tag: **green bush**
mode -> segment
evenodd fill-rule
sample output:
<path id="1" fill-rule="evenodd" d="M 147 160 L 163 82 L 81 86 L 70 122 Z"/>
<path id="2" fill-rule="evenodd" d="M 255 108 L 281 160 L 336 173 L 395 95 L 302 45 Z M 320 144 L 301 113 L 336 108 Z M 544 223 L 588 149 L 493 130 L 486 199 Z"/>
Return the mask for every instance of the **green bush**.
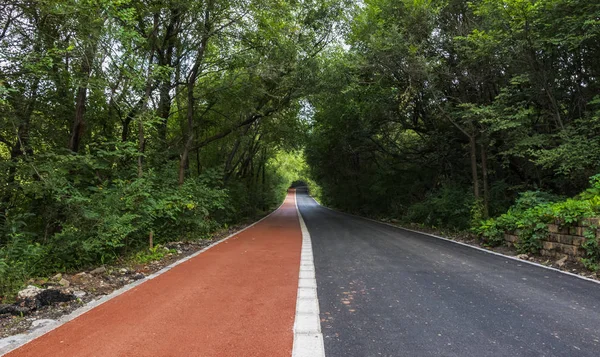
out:
<path id="1" fill-rule="evenodd" d="M 9 295 L 14 291 L 22 286 L 23 282 L 32 276 L 39 274 L 42 270 L 42 261 L 45 251 L 39 244 L 31 243 L 27 233 L 23 233 L 23 229 L 26 224 L 21 219 L 25 217 L 14 217 L 16 218 L 5 223 L 5 231 L 3 235 L 5 239 L 3 246 L 0 249 L 0 297 Z"/>
<path id="2" fill-rule="evenodd" d="M 521 212 L 534 207 L 544 204 L 551 203 L 559 201 L 562 198 L 553 194 L 541 191 L 527 191 L 519 194 L 518 198 L 515 201 L 515 203 L 512 207 L 513 211 L 517 211 Z"/>
<path id="3" fill-rule="evenodd" d="M 170 253 L 176 253 L 177 251 L 173 249 L 166 249 L 160 245 L 155 246 L 146 250 L 143 250 L 136 253 L 133 259 L 136 263 L 142 264 L 146 264 L 150 262 L 160 260 L 166 255 Z"/>
<path id="4" fill-rule="evenodd" d="M 435 227 L 446 227 L 454 229 L 463 230 L 469 228 L 471 219 L 472 207 L 476 204 L 472 196 L 468 193 L 468 189 L 460 186 L 450 185 L 444 185 L 439 190 L 434 192 L 427 196 L 425 200 L 409 207 L 405 216 L 403 219 L 408 222 L 415 223 L 419 223 Z"/>
<path id="5" fill-rule="evenodd" d="M 46 155 L 37 162 L 35 168 L 38 179 L 23 182 L 21 191 L 23 202 L 8 210 L 0 234 L 0 296 L 10 295 L 31 277 L 47 275 L 60 271 L 76 270 L 110 262 L 122 256 L 132 254 L 148 246 L 148 237 L 152 230 L 156 244 L 173 240 L 187 240 L 204 238 L 227 222 L 231 217 L 224 213 L 225 207 L 230 205 L 229 194 L 222 184 L 222 172 L 215 170 L 206 170 L 202 175 L 188 178 L 183 185 L 179 186 L 173 168 L 166 167 L 163 171 L 148 170 L 139 178 L 135 165 L 116 170 L 124 160 L 135 153 L 129 144 L 120 144 L 111 150 L 101 146 L 94 154 L 80 155 Z"/>
<path id="6" fill-rule="evenodd" d="M 55 268 L 77 268 L 100 262 L 104 263 L 113 260 L 125 251 L 146 245 L 150 231 L 155 232 L 155 242 L 162 242 L 175 239 L 187 239 L 202 238 L 223 224 L 214 220 L 213 214 L 224 207 L 228 194 L 214 182 L 216 176 L 210 172 L 201 178 L 187 180 L 184 185 L 178 188 L 175 184 L 163 185 L 161 178 L 150 172 L 143 177 L 130 180 L 118 180 L 99 187 L 90 187 L 84 192 L 76 191 L 64 200 L 63 210 L 65 217 L 61 231 L 53 236 L 52 255 Z"/>
<path id="7" fill-rule="evenodd" d="M 494 219 L 485 220 L 475 227 L 474 231 L 481 236 L 488 245 L 499 245 L 504 242 L 503 237 L 504 233 L 518 231 L 519 240 L 515 245 L 521 253 L 537 253 L 541 248 L 541 242 L 548 234 L 548 224 L 557 224 L 563 227 L 572 226 L 583 219 L 600 214 L 600 174 L 589 179 L 591 187 L 576 197 L 561 200 L 556 196 L 538 191 L 522 193 L 513 206 L 504 214 Z M 600 259 L 600 254 L 595 254 L 597 243 L 594 237 L 593 242 L 589 238 L 584 247 L 594 261 Z"/>
<path id="8" fill-rule="evenodd" d="M 155 250 L 149 254 L 147 248 L 151 231 L 156 245 L 177 240 L 196 240 L 206 238 L 219 228 L 270 209 L 281 202 L 282 196 L 291 181 L 281 173 L 286 170 L 270 170 L 266 178 L 259 181 L 246 182 L 239 178 L 233 178 L 224 185 L 222 169 L 206 169 L 200 174 L 190 175 L 181 186 L 177 181 L 177 162 L 149 167 L 139 177 L 136 164 L 138 152 L 135 144 L 118 142 L 99 144 L 91 147 L 88 153 L 39 154 L 34 165 L 19 167 L 18 177 L 22 177 L 21 189 L 14 192 L 16 202 L 8 207 L 0 220 L 0 296 L 10 296 L 30 278 L 45 276 L 61 271 L 74 271 L 112 262 L 125 256 L 140 260 L 155 259 L 162 251 Z"/>

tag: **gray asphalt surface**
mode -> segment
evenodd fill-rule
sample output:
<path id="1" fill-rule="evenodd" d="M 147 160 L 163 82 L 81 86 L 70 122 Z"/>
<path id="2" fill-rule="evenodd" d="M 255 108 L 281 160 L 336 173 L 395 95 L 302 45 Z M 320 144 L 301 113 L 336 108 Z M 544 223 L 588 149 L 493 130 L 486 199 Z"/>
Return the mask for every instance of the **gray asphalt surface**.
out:
<path id="1" fill-rule="evenodd" d="M 298 205 L 312 238 L 326 357 L 408 356 L 600 356 L 600 285 L 563 274 L 483 252 L 467 247 L 329 210 L 320 206 L 306 194 L 298 192 Z"/>

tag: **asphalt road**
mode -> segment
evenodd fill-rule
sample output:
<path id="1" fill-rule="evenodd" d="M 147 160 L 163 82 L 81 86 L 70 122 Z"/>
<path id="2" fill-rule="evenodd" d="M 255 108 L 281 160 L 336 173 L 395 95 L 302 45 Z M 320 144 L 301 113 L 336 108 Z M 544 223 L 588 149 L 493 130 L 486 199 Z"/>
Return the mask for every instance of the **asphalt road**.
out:
<path id="1" fill-rule="evenodd" d="M 298 192 L 298 204 L 312 238 L 322 326 L 327 357 L 408 356 L 600 356 L 600 285 L 553 271 L 497 256 L 449 242 L 388 226 L 323 208 L 305 194 Z"/>

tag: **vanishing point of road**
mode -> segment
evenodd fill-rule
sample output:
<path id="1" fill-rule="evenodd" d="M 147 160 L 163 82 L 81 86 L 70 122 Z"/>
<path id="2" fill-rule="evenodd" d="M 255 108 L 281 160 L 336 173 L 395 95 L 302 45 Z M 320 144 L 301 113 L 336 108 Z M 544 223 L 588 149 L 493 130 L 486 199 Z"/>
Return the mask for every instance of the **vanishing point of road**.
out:
<path id="1" fill-rule="evenodd" d="M 120 295 L 9 353 L 9 357 L 36 356 L 289 356 L 326 357 L 414 356 L 600 356 L 600 284 L 447 241 L 333 211 L 320 206 L 307 194 L 299 190 L 296 195 L 292 190 L 279 210 L 250 228 L 154 278 Z M 314 312 L 317 326 L 305 334 L 301 328 L 310 325 L 310 315 L 302 315 L 303 311 Z M 314 344 L 304 349 L 305 340 Z M 316 305 L 310 306 L 313 297 Z"/>

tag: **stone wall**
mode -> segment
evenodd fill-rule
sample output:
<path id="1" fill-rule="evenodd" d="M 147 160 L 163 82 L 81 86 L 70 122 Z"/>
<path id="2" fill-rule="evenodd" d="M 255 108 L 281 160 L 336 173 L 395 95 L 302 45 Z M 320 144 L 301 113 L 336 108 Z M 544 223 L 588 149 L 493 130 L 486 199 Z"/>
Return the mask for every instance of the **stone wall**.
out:
<path id="1" fill-rule="evenodd" d="M 541 255 L 551 257 L 561 257 L 565 255 L 574 258 L 586 256 L 586 252 L 582 245 L 586 240 L 584 234 L 586 230 L 592 229 L 590 226 L 600 227 L 600 218 L 590 218 L 582 221 L 571 227 L 562 227 L 557 221 L 557 224 L 548 224 L 549 235 L 542 242 L 542 248 L 540 252 Z M 519 241 L 519 231 L 507 232 L 504 237 L 507 244 L 514 244 Z M 595 234 L 596 239 L 600 239 L 600 229 L 596 229 Z"/>

